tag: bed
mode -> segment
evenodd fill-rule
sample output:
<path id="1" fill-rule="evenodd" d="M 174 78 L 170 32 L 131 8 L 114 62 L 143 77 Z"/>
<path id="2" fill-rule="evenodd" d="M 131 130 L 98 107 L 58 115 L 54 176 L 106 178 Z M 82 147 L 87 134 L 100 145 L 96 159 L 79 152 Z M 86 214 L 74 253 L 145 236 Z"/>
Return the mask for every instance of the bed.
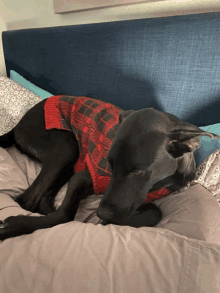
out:
<path id="1" fill-rule="evenodd" d="M 59 94 L 88 96 L 110 102 L 124 109 L 138 109 L 151 107 L 174 114 L 183 120 L 197 125 L 206 130 L 220 135 L 219 113 L 220 105 L 220 37 L 220 13 L 204 14 L 82 25 L 10 31 L 3 32 L 2 37 L 7 76 L 0 76 L 0 115 L 1 119 L 0 134 L 4 134 L 17 124 L 26 111 L 44 98 Z M 196 177 L 189 188 L 179 193 L 174 193 L 154 202 L 162 209 L 163 217 L 156 227 L 133 228 L 128 226 L 100 225 L 96 212 L 101 196 L 90 195 L 87 199 L 82 200 L 76 216 L 75 221 L 3 241 L 0 245 L 0 293 L 19 292 L 67 292 L 99 292 L 112 293 L 147 292 L 151 293 L 220 292 L 220 141 L 202 137 L 200 149 L 195 153 L 197 165 Z M 30 159 L 13 146 L 6 149 L 0 148 L 0 221 L 11 215 L 32 214 L 22 209 L 14 200 L 31 184 L 41 170 L 41 165 Z M 60 205 L 64 197 L 67 184 L 58 193 L 55 202 L 56 208 Z"/>

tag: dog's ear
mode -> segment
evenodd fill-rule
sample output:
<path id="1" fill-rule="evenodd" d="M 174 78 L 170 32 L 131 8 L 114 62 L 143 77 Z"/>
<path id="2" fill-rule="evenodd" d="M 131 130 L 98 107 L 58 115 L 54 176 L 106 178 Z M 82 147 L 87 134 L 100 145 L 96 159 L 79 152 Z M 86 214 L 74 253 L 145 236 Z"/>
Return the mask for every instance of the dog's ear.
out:
<path id="1" fill-rule="evenodd" d="M 121 111 L 119 115 L 119 124 L 121 124 L 125 119 L 125 118 L 135 111 L 136 110 L 128 110 L 126 111 Z"/>
<path id="2" fill-rule="evenodd" d="M 213 139 L 220 139 L 218 135 L 213 134 L 209 132 L 206 132 L 200 129 L 196 126 L 189 123 L 183 122 L 182 122 L 180 126 L 180 128 L 173 130 L 170 135 L 170 139 L 168 143 L 168 152 L 172 154 L 175 157 L 179 157 L 188 152 L 193 152 L 200 147 L 200 137 L 203 136 L 207 136 Z"/>

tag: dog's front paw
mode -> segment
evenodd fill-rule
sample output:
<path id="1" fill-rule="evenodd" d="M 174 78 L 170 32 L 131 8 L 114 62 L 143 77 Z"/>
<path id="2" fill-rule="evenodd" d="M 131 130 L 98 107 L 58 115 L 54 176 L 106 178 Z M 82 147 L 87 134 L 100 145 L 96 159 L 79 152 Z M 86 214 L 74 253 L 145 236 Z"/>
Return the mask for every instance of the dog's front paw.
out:
<path id="1" fill-rule="evenodd" d="M 28 218 L 31 218 L 27 216 L 22 216 L 18 215 L 20 216 L 12 216 L 7 218 L 3 221 L 0 221 L 0 240 L 3 240 L 12 237 L 19 236 L 24 234 L 28 234 L 32 232 L 33 232 L 33 230 L 31 226 L 29 225 L 28 220 Z"/>

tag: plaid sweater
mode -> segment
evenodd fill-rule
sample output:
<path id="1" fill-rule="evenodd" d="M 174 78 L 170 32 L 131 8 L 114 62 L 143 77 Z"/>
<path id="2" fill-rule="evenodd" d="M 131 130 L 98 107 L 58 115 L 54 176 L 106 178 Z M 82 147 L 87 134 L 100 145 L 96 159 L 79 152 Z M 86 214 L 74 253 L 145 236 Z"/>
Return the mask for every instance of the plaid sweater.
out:
<path id="1" fill-rule="evenodd" d="M 94 190 L 96 194 L 104 193 L 110 181 L 111 175 L 111 171 L 110 166 L 106 158 L 108 150 L 109 150 L 115 137 L 119 124 L 119 114 L 121 110 L 117 107 L 109 103 L 102 102 L 102 101 L 86 97 L 60 96 L 53 96 L 48 98 L 44 106 L 45 118 L 45 128 L 48 130 L 53 128 L 67 130 L 73 132 L 78 142 L 79 150 L 80 154 L 74 170 L 76 172 L 82 171 L 88 168 L 92 178 Z M 149 192 L 146 197 L 146 202 L 161 198 L 161 197 L 170 193 L 166 188 L 162 188 L 154 192 Z"/>

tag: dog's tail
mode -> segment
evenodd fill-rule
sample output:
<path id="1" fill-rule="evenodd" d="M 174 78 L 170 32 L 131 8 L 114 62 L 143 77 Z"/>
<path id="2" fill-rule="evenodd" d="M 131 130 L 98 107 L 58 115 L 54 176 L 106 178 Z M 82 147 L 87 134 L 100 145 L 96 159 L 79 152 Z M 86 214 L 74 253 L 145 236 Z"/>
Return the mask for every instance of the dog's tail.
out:
<path id="1" fill-rule="evenodd" d="M 0 137 L 0 147 L 6 148 L 9 147 L 14 144 L 15 140 L 14 139 L 14 129 L 12 129 L 12 130 L 5 134 L 1 136 Z"/>

